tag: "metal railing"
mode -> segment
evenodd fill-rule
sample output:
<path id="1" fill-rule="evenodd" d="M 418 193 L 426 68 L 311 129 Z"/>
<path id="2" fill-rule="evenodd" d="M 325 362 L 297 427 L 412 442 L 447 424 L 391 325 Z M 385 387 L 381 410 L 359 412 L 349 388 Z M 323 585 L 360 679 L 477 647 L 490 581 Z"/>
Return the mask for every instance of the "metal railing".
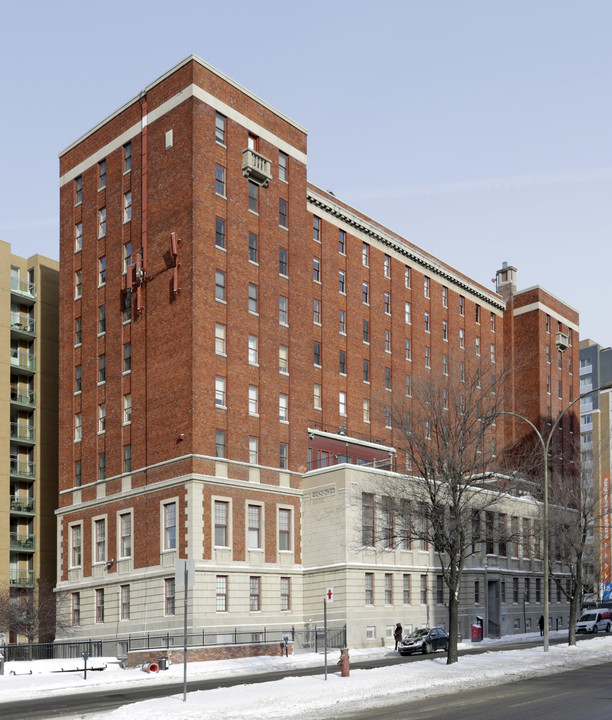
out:
<path id="1" fill-rule="evenodd" d="M 10 549 L 20 551 L 34 551 L 35 547 L 35 538 L 33 534 L 10 532 Z"/>
<path id="2" fill-rule="evenodd" d="M 36 298 L 36 287 L 35 283 L 23 280 L 19 278 L 11 277 L 11 292 L 15 293 L 31 298 Z"/>
<path id="3" fill-rule="evenodd" d="M 17 476 L 27 479 L 34 479 L 35 477 L 36 467 L 34 461 L 20 460 L 16 458 L 10 458 L 10 475 Z"/>
<path id="4" fill-rule="evenodd" d="M 12 495 L 10 498 L 10 508 L 11 512 L 20 512 L 33 514 L 35 511 L 35 502 L 34 498 L 26 498 L 18 496 Z"/>
<path id="5" fill-rule="evenodd" d="M 19 403 L 23 405 L 34 406 L 35 404 L 35 391 L 22 389 L 17 386 L 11 386 L 11 402 Z"/>
<path id="6" fill-rule="evenodd" d="M 9 583 L 11 587 L 33 587 L 35 583 L 35 574 L 33 570 L 10 570 Z"/>
<path id="7" fill-rule="evenodd" d="M 27 370 L 34 371 L 36 368 L 36 359 L 35 355 L 24 350 L 22 350 L 11 348 L 10 355 L 10 359 L 11 365 Z"/>
<path id="8" fill-rule="evenodd" d="M 35 426 L 23 424 L 16 422 L 10 422 L 10 437 L 15 440 L 33 442 L 35 441 Z"/>
<path id="9" fill-rule="evenodd" d="M 36 332 L 36 323 L 34 318 L 30 318 L 19 313 L 11 312 L 11 329 L 17 331 L 25 333 L 34 336 Z"/>

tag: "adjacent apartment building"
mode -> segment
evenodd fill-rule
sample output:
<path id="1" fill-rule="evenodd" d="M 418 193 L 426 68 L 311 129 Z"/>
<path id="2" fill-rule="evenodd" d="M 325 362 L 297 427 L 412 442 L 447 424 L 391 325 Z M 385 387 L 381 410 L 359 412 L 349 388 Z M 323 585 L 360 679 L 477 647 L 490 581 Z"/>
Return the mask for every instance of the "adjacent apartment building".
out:
<path id="1" fill-rule="evenodd" d="M 540 287 L 516 291 L 516 270 L 506 265 L 498 273 L 495 293 L 307 181 L 306 129 L 193 55 L 177 65 L 60 154 L 60 407 L 58 543 L 58 589 L 69 595 L 74 635 L 123 638 L 129 634 L 172 632 L 182 626 L 182 594 L 174 582 L 177 558 L 193 560 L 195 571 L 190 627 L 217 631 L 220 638 L 238 629 L 304 627 L 320 621 L 322 596 L 334 564 L 362 564 L 346 546 L 339 561 L 336 530 L 349 516 L 336 494 L 316 486 L 318 476 L 341 464 L 348 473 L 368 462 L 378 472 L 404 473 L 410 463 L 392 419 L 394 398 L 409 398 L 412 383 L 453 371 L 460 374 L 475 358 L 488 363 L 517 362 L 509 408 L 545 428 L 578 392 L 578 314 Z M 372 631 L 372 618 L 385 609 L 385 627 L 397 619 L 418 625 L 431 619 L 429 604 L 435 594 L 398 591 L 380 595 L 380 605 L 365 602 L 368 578 L 360 567 L 334 606 L 334 622 L 349 624 L 352 645 L 378 642 L 382 626 Z M 528 441 L 529 425 L 516 418 L 497 429 L 499 445 Z M 566 423 L 558 441 L 569 450 L 553 462 L 573 472 L 573 424 Z M 503 603 L 521 605 L 524 577 L 534 578 L 539 566 L 517 567 L 517 589 Z M 376 584 L 392 571 L 406 576 L 413 559 L 398 552 L 391 571 L 376 567 Z M 435 583 L 433 555 L 422 555 L 414 582 Z"/>
<path id="2" fill-rule="evenodd" d="M 41 579 L 48 590 L 52 590 L 56 575 L 56 523 L 54 511 L 57 505 L 58 324 L 59 266 L 56 261 L 36 255 L 28 259 L 13 254 L 8 243 L 0 241 L 0 298 L 3 309 L 0 313 L 0 340 L 3 360 L 0 364 L 1 411 L 0 438 L 3 448 L 0 474 L 0 590 L 9 592 L 11 601 L 15 603 L 32 592 Z M 7 640 L 13 642 L 21 639 L 11 631 Z"/>

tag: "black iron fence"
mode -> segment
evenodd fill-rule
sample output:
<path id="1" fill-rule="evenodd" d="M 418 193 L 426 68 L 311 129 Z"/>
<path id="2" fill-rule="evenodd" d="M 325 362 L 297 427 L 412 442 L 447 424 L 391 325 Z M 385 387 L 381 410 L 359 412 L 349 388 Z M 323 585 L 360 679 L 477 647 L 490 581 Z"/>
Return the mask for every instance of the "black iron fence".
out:
<path id="1" fill-rule="evenodd" d="M 91 639 L 59 641 L 51 643 L 29 643 L 0 645 L 0 652 L 6 662 L 54 659 L 69 659 L 80 658 L 84 652 L 88 652 L 90 658 L 101 657 L 112 657 L 125 658 L 130 651 L 158 650 L 175 648 L 179 649 L 184 646 L 185 638 L 183 634 L 146 634 L 123 638 L 100 640 Z M 322 652 L 325 646 L 325 628 L 298 629 L 293 628 L 271 630 L 264 627 L 251 630 L 225 629 L 213 629 L 187 634 L 187 647 L 205 647 L 253 644 L 283 643 L 287 637 L 294 645 L 294 649 Z M 342 648 L 346 646 L 346 625 L 327 628 L 327 648 Z"/>

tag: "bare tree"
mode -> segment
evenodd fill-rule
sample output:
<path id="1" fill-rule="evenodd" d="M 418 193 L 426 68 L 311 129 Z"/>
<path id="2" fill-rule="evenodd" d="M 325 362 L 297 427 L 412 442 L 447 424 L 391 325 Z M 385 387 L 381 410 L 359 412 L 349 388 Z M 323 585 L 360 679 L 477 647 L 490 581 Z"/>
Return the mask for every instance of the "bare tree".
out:
<path id="1" fill-rule="evenodd" d="M 60 619 L 69 617 L 66 613 L 61 612 L 62 605 L 69 601 L 68 593 L 55 593 L 51 584 L 41 577 L 34 588 L 27 588 L 17 592 L 7 589 L 0 593 L 0 631 L 7 634 L 12 633 L 25 638 L 31 643 L 37 641 L 44 642 L 53 640 L 58 629 L 64 634 L 72 629 L 67 620 Z"/>

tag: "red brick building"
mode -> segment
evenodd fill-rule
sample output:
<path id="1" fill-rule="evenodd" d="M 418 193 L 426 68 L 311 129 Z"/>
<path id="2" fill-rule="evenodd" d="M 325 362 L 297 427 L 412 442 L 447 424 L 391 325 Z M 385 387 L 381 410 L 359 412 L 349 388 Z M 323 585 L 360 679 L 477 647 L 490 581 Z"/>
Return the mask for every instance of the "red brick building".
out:
<path id="1" fill-rule="evenodd" d="M 533 358 L 517 375 L 514 410 L 539 420 L 558 413 L 578 391 L 577 313 L 539 288 L 516 294 L 513 279 L 498 273 L 498 295 L 307 182 L 306 130 L 195 56 L 187 58 L 61 153 L 60 497 L 58 514 L 59 588 L 71 592 L 73 621 L 87 637 L 174 630 L 183 624 L 175 599 L 175 560 L 189 557 L 196 565 L 192 627 L 247 628 L 301 626 L 312 600 L 301 547 L 312 540 L 302 525 L 302 474 L 339 462 L 375 462 L 401 471 L 407 463 L 389 413 L 394 395 L 405 396 L 411 380 L 438 373 L 462 355 Z M 568 350 L 558 365 L 555 342 L 558 330 L 568 339 Z"/>

